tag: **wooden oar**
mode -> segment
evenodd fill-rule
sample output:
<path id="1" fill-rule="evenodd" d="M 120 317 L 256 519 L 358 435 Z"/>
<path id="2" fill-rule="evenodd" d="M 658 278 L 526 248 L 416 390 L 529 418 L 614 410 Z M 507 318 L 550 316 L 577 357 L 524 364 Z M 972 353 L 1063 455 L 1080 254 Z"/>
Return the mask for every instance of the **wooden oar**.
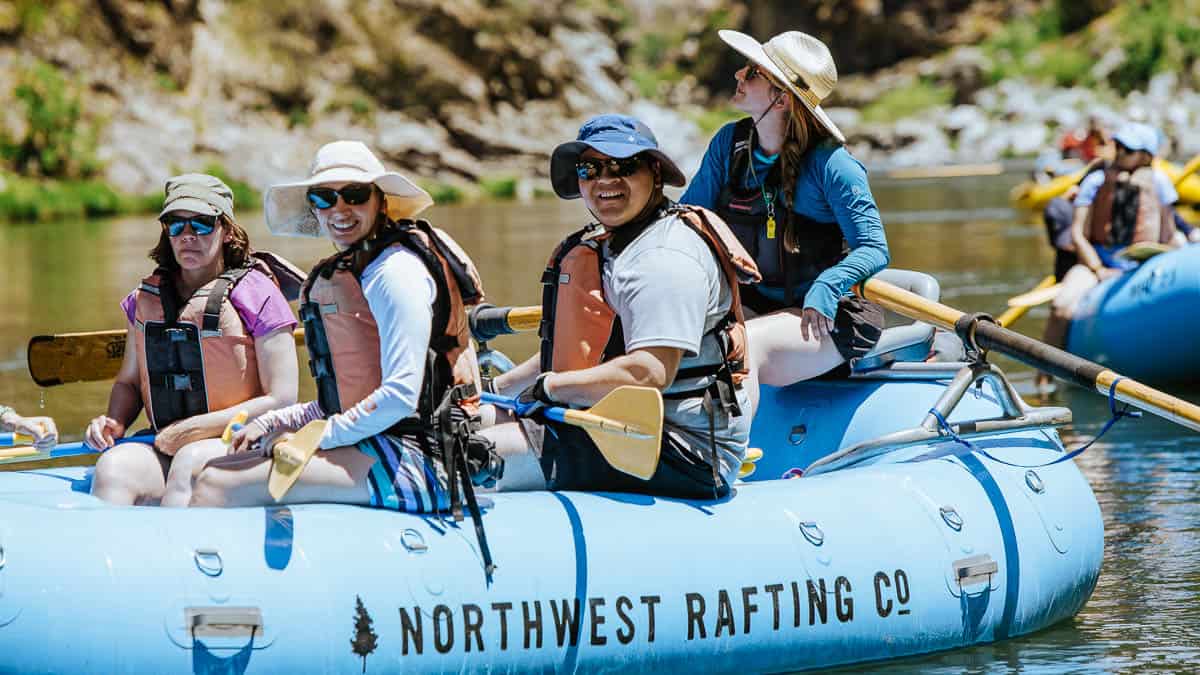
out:
<path id="1" fill-rule="evenodd" d="M 663 404 L 660 390 L 651 387 L 623 386 L 615 389 L 586 411 L 559 407 L 549 407 L 542 410 L 547 418 L 584 429 L 605 459 L 614 469 L 647 481 L 655 474 L 660 454 L 663 417 Z M 515 398 L 485 392 L 482 396 L 483 402 L 507 408 L 520 416 L 526 412 Z"/>
<path id="2" fill-rule="evenodd" d="M 1008 327 L 1023 316 L 1032 305 L 1018 305 L 1012 306 L 995 319 L 1001 326 Z M 1055 285 L 1055 277 L 1052 275 L 1046 275 L 1030 292 L 1038 291 L 1049 287 Z M 1011 299 L 1009 303 L 1011 306 Z"/>
<path id="3" fill-rule="evenodd" d="M 97 381 L 111 379 L 117 374 L 124 356 L 126 339 L 126 330 L 112 330 L 35 336 L 30 339 L 27 350 L 27 360 L 31 377 L 39 386 L 48 387 L 75 382 Z M 304 346 L 303 331 L 299 328 L 293 333 L 298 346 Z"/>
<path id="4" fill-rule="evenodd" d="M 1200 431 L 1200 407 L 1157 390 L 1072 354 L 986 321 L 978 321 L 969 329 L 977 345 L 984 349 L 996 351 L 1086 388 L 1108 395 L 1111 389 L 1116 399 L 1196 431 Z M 957 322 L 966 315 L 961 311 L 927 299 L 877 279 L 870 279 L 854 288 L 860 295 L 902 315 L 953 330 Z"/>

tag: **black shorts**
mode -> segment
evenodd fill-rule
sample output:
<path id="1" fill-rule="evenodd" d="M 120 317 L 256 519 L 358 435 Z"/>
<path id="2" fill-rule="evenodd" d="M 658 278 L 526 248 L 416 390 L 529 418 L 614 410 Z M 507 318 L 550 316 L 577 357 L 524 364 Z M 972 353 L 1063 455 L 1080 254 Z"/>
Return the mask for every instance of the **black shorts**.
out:
<path id="1" fill-rule="evenodd" d="M 564 490 L 627 492 L 690 499 L 719 499 L 729 495 L 730 487 L 718 474 L 715 482 L 712 462 L 716 461 L 710 448 L 694 448 L 668 427 L 664 427 L 659 464 L 655 473 L 648 481 L 617 471 L 603 457 L 584 429 L 547 420 L 542 441 L 541 465 L 550 490 Z"/>
<path id="2" fill-rule="evenodd" d="M 883 309 L 878 305 L 857 296 L 844 296 L 839 299 L 834 321 L 833 341 L 839 352 L 848 363 L 863 356 L 873 348 L 879 340 L 884 326 L 884 318 Z M 742 304 L 760 315 L 774 312 L 788 307 L 782 303 L 775 301 L 759 293 L 754 287 L 742 286 L 741 291 Z M 830 371 L 827 375 L 844 376 L 849 374 L 849 365 L 843 364 Z M 798 300 L 802 302 L 802 295 Z"/>

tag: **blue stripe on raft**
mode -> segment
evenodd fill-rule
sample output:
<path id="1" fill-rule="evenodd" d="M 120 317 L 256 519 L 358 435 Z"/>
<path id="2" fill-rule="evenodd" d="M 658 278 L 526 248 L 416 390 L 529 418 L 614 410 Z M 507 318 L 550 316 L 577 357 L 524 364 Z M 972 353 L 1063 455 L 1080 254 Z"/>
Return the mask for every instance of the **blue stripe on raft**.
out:
<path id="1" fill-rule="evenodd" d="M 964 449 L 956 455 L 981 485 L 993 507 L 1000 527 L 1005 551 L 1005 577 L 1006 583 L 1004 611 L 1000 622 L 995 629 L 994 640 L 1002 640 L 1008 638 L 1012 627 L 1019 595 L 1020 563 L 1016 534 L 1012 516 L 1001 489 L 982 461 L 971 452 Z"/>
<path id="2" fill-rule="evenodd" d="M 575 600 L 581 614 L 587 606 L 588 569 L 587 564 L 587 547 L 580 516 L 573 503 L 560 493 L 551 493 L 562 504 L 571 526 L 575 558 Z M 575 624 L 574 633 L 571 637 L 565 660 L 558 672 L 575 672 L 577 669 L 579 645 L 584 623 L 581 617 Z"/>

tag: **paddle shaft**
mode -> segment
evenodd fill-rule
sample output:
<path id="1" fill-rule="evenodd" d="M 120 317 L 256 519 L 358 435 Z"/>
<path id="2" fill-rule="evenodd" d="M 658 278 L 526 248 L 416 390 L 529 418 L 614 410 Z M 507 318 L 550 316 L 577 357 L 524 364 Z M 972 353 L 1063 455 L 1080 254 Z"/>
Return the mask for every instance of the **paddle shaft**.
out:
<path id="1" fill-rule="evenodd" d="M 594 414 L 590 412 L 555 406 L 545 408 L 541 411 L 548 419 L 587 429 L 608 433 L 612 433 L 642 438 L 650 437 L 646 430 L 642 430 L 636 425 L 627 424 L 620 421 Z M 481 396 L 482 403 L 489 403 L 519 413 L 519 405 L 515 398 L 492 393 L 484 392 Z"/>
<path id="2" fill-rule="evenodd" d="M 5 472 L 94 465 L 102 453 L 81 442 L 58 445 L 48 453 L 37 453 L 37 455 L 26 455 L 16 456 L 9 460 L 0 459 L 0 472 Z M 115 440 L 117 445 L 132 442 L 152 444 L 154 440 L 153 434 L 144 434 Z"/>
<path id="3" fill-rule="evenodd" d="M 542 314 L 540 306 L 512 307 L 496 307 L 485 303 L 473 308 L 470 313 L 470 324 L 473 337 L 480 342 L 486 342 L 498 336 L 539 329 Z"/>
<path id="4" fill-rule="evenodd" d="M 1200 431 L 1200 407 L 1147 386 L 1087 360 L 987 321 L 977 321 L 971 330 L 976 344 L 983 349 L 996 351 L 1083 387 L 1095 390 L 1107 396 L 1113 383 L 1117 382 L 1114 392 L 1114 398 L 1196 431 Z M 966 316 L 963 312 L 927 299 L 877 279 L 870 279 L 855 288 L 863 297 L 900 314 L 954 330 L 959 320 Z"/>

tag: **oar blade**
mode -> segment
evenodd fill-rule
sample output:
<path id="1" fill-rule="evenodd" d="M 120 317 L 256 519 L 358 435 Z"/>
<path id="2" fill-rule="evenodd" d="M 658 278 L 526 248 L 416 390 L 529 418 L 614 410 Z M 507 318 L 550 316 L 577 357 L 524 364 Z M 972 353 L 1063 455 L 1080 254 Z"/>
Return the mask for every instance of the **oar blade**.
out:
<path id="1" fill-rule="evenodd" d="M 601 453 L 611 466 L 619 471 L 644 480 L 649 480 L 657 469 L 661 446 L 663 407 L 661 392 L 652 387 L 623 386 L 612 391 L 586 412 L 601 417 L 621 420 L 634 435 L 627 433 L 602 431 L 589 426 L 585 427 Z"/>
<path id="2" fill-rule="evenodd" d="M 1058 295 L 1061 290 L 1061 284 L 1056 284 L 1036 289 L 1009 299 L 1007 304 L 1011 307 L 1032 307 L 1052 300 Z"/>
<path id="3" fill-rule="evenodd" d="M 126 331 L 120 330 L 52 335 L 33 336 L 28 344 L 27 357 L 30 375 L 39 386 L 48 387 L 74 382 L 111 379 L 117 374 L 123 359 L 126 341 Z"/>
<path id="4" fill-rule="evenodd" d="M 1172 250 L 1171 246 L 1155 242 L 1139 242 L 1126 247 L 1117 252 L 1116 256 L 1133 261 L 1141 262 L 1160 254 Z"/>
<path id="5" fill-rule="evenodd" d="M 298 479 L 308 462 L 318 449 L 326 424 L 326 420 L 315 420 L 307 424 L 285 441 L 281 441 L 274 446 L 272 467 L 268 481 L 268 492 L 276 502 L 280 501 L 293 486 Z"/>

